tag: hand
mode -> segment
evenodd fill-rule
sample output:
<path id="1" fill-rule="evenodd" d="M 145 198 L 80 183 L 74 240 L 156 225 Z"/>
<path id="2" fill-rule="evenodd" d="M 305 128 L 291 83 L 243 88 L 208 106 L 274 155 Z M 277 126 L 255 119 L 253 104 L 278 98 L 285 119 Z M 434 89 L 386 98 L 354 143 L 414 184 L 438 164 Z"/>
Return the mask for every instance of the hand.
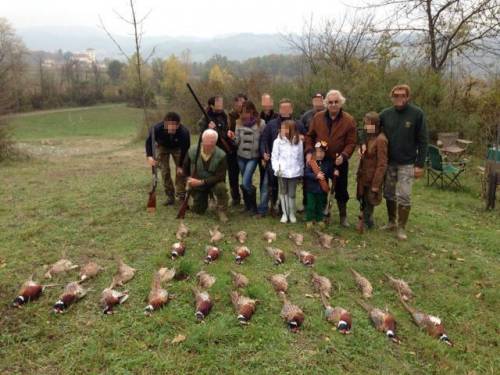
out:
<path id="1" fill-rule="evenodd" d="M 366 151 L 366 144 L 361 144 L 358 149 L 358 154 L 360 157 L 363 156 Z"/>
<path id="2" fill-rule="evenodd" d="M 336 158 L 335 163 L 335 165 L 339 166 L 343 163 L 344 159 L 342 155 L 341 154 Z"/>
<path id="3" fill-rule="evenodd" d="M 208 128 L 213 129 L 215 129 L 216 128 L 216 124 L 212 121 L 210 121 L 208 125 Z"/>
<path id="4" fill-rule="evenodd" d="M 235 133 L 233 131 L 229 130 L 228 129 L 227 136 L 228 138 L 233 139 L 235 138 Z"/>
<path id="5" fill-rule="evenodd" d="M 414 167 L 414 175 L 415 179 L 417 179 L 421 178 L 424 174 L 424 169 L 420 167 Z"/>
<path id="6" fill-rule="evenodd" d="M 201 180 L 190 177 L 188 177 L 187 182 L 190 187 L 198 187 L 202 185 L 203 185 L 203 181 Z"/>
<path id="7" fill-rule="evenodd" d="M 176 172 L 178 176 L 182 176 L 183 174 L 183 168 L 179 167 L 177 167 L 176 170 Z"/>
<path id="8" fill-rule="evenodd" d="M 307 163 L 309 164 L 312 158 L 312 153 L 307 153 L 306 156 L 306 163 Z"/>
<path id="9" fill-rule="evenodd" d="M 320 172 L 316 175 L 317 179 L 322 180 L 326 179 L 325 178 L 325 176 L 323 172 Z"/>
<path id="10" fill-rule="evenodd" d="M 158 162 L 152 157 L 148 157 L 147 160 L 148 164 L 152 167 L 157 166 Z"/>
<path id="11" fill-rule="evenodd" d="M 265 161 L 269 161 L 270 159 L 270 154 L 266 153 L 265 154 L 264 152 L 263 157 Z"/>

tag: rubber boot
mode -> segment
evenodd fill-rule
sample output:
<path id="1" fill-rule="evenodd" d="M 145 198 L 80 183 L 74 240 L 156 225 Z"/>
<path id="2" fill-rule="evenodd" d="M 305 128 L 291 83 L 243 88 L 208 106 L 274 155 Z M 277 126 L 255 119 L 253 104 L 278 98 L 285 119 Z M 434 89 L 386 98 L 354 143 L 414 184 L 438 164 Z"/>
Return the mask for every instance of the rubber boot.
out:
<path id="1" fill-rule="evenodd" d="M 280 220 L 281 223 L 286 223 L 288 222 L 287 205 L 288 196 L 283 194 L 280 194 L 280 199 L 282 212 L 282 216 Z"/>
<path id="2" fill-rule="evenodd" d="M 289 218 L 291 223 L 296 223 L 297 221 L 295 214 L 296 214 L 296 204 L 295 197 L 293 198 L 292 199 L 289 195 L 287 200 L 288 206 L 288 212 Z"/>
<path id="3" fill-rule="evenodd" d="M 244 213 L 250 210 L 249 195 L 249 194 L 246 190 L 243 185 L 240 185 L 241 193 L 244 203 L 244 208 L 240 211 Z"/>
<path id="4" fill-rule="evenodd" d="M 367 229 L 372 229 L 374 226 L 373 216 L 374 206 L 368 203 L 366 203 L 363 213 L 363 220 L 365 225 Z"/>
<path id="5" fill-rule="evenodd" d="M 249 212 L 253 215 L 257 214 L 257 193 L 256 188 L 255 186 L 251 186 L 251 190 L 248 194 L 248 198 Z"/>
<path id="6" fill-rule="evenodd" d="M 388 217 L 388 223 L 381 228 L 383 230 L 395 230 L 397 226 L 396 223 L 396 217 L 397 205 L 395 201 L 390 200 L 386 200 L 386 204 Z"/>
<path id="7" fill-rule="evenodd" d="M 346 228 L 349 227 L 349 224 L 347 220 L 347 212 L 346 203 L 344 202 L 338 202 L 337 200 L 337 207 L 338 205 L 340 224 L 341 226 Z"/>
<path id="8" fill-rule="evenodd" d="M 410 211 L 411 206 L 403 206 L 399 205 L 398 208 L 398 217 L 397 234 L 397 238 L 402 241 L 407 240 L 407 236 L 405 231 L 406 223 L 407 223 Z"/>

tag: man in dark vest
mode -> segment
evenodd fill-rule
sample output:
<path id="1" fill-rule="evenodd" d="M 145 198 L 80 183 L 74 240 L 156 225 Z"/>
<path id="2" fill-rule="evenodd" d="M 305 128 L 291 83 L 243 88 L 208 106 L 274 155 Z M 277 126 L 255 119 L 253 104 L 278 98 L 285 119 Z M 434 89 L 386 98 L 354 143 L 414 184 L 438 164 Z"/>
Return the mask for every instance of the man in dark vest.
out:
<path id="1" fill-rule="evenodd" d="M 159 165 L 161 172 L 165 193 L 167 197 L 166 201 L 163 205 L 171 205 L 175 203 L 175 194 L 180 201 L 184 201 L 185 193 L 186 180 L 182 173 L 182 167 L 185 156 L 190 146 L 190 137 L 189 130 L 181 124 L 180 116 L 174 112 L 168 112 L 163 121 L 153 126 L 145 143 L 147 159 L 150 166 Z M 175 190 L 171 177 L 169 160 L 171 156 L 175 165 L 176 176 L 175 181 Z M 156 145 L 158 145 L 157 160 L 153 159 L 152 134 L 153 130 Z"/>
<path id="2" fill-rule="evenodd" d="M 202 214 L 207 210 L 209 195 L 214 195 L 216 199 L 217 205 L 216 209 L 220 222 L 227 222 L 228 219 L 226 214 L 228 197 L 225 179 L 227 168 L 227 162 L 225 152 L 216 146 L 218 139 L 218 133 L 213 129 L 208 129 L 203 132 L 202 137 L 200 152 L 195 168 L 197 145 L 191 146 L 184 161 L 183 172 L 187 179 L 187 183 L 188 187 L 191 191 L 191 195 L 193 199 L 193 205 L 191 208 L 194 213 Z M 192 177 L 191 173 L 192 171 L 197 171 Z"/>
<path id="3" fill-rule="evenodd" d="M 412 204 L 410 199 L 413 181 L 423 176 L 428 144 L 428 136 L 425 115 L 420 108 L 410 103 L 410 87 L 406 85 L 397 85 L 391 91 L 391 99 L 394 106 L 384 109 L 380 114 L 380 126 L 388 140 L 388 167 L 386 173 L 384 187 L 384 196 L 386 201 L 388 216 L 388 224 L 382 228 L 390 230 L 397 229 L 397 239 L 406 241 L 407 237 L 405 230 Z"/>

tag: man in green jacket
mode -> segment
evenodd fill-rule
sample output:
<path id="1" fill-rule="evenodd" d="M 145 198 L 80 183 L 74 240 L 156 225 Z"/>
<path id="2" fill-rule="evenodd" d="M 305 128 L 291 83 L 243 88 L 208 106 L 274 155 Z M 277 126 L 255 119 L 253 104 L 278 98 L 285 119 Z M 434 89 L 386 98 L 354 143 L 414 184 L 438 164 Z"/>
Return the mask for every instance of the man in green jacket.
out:
<path id="1" fill-rule="evenodd" d="M 188 176 L 187 181 L 188 189 L 190 189 L 193 200 L 193 205 L 191 208 L 194 213 L 203 214 L 208 207 L 208 200 L 210 193 L 215 196 L 217 203 L 217 214 L 221 222 L 227 222 L 227 217 L 226 213 L 228 200 L 225 179 L 227 168 L 227 161 L 225 152 L 216 146 L 218 138 L 217 132 L 212 129 L 208 129 L 203 132 L 202 137 L 200 153 L 197 162 L 196 157 L 197 145 L 191 146 L 184 160 L 183 171 L 184 175 Z M 195 170 L 195 160 L 196 162 L 196 173 L 191 176 L 191 171 Z"/>
<path id="2" fill-rule="evenodd" d="M 388 223 L 383 229 L 397 230 L 397 239 L 406 240 L 407 236 L 405 229 L 411 206 L 411 193 L 413 181 L 423 176 L 428 144 L 428 135 L 425 116 L 420 108 L 410 103 L 410 87 L 406 85 L 397 85 L 391 91 L 391 99 L 394 106 L 384 109 L 380 114 L 380 123 L 382 130 L 388 139 L 388 167 L 385 178 L 384 191 L 388 214 Z"/>

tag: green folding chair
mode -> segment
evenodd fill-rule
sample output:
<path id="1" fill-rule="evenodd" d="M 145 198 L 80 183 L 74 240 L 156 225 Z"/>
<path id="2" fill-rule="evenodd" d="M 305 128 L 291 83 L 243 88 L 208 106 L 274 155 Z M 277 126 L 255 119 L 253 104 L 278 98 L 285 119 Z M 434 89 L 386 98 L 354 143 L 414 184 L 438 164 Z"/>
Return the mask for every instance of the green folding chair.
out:
<path id="1" fill-rule="evenodd" d="M 461 174 L 465 171 L 466 161 L 464 160 L 454 162 L 446 161 L 446 159 L 441 153 L 438 147 L 429 144 L 428 150 L 427 171 L 427 186 L 440 185 L 441 188 L 455 186 L 458 188 L 462 188 L 459 178 Z"/>

